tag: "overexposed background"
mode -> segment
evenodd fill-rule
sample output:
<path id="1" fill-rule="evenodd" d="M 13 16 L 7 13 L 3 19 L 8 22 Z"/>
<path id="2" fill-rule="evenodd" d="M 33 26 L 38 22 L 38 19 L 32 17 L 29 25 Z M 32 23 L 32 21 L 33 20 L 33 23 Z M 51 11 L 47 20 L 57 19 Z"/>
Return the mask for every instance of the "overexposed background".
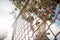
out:
<path id="1" fill-rule="evenodd" d="M 4 36 L 6 36 L 8 37 L 4 39 L 7 40 L 11 40 L 12 33 L 13 27 L 12 29 L 12 25 L 14 21 L 13 15 L 9 13 L 12 12 L 14 10 L 15 6 L 8 0 L 0 0 L 0 38 Z"/>

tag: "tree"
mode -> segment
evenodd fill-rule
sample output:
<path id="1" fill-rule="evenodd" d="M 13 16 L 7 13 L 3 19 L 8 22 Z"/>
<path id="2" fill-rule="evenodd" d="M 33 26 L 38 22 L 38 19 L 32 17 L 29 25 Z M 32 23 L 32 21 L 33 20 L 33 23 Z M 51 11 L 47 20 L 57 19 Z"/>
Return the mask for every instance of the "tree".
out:
<path id="1" fill-rule="evenodd" d="M 40 28 L 41 30 L 40 31 L 40 32 L 44 32 L 45 30 L 47 20 L 48 21 L 53 22 L 55 21 L 51 19 L 54 17 L 54 11 L 53 11 L 55 8 L 55 2 L 50 0 L 13 0 L 13 2 L 17 8 L 19 8 L 21 11 L 19 15 L 18 14 L 18 18 L 21 14 L 22 16 L 22 18 L 28 22 L 31 23 L 32 26 L 32 23 L 34 20 L 34 16 L 30 15 L 33 14 L 34 14 L 41 19 L 42 23 L 43 23 Z M 31 29 L 33 31 L 35 31 L 33 28 L 31 25 Z M 43 29 L 41 29 L 42 28 L 43 26 Z"/>

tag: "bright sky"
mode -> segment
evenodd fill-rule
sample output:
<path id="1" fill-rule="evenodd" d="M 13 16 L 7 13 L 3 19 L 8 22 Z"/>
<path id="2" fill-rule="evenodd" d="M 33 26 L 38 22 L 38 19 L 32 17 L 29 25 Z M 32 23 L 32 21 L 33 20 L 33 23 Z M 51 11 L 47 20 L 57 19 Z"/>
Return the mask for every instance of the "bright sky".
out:
<path id="1" fill-rule="evenodd" d="M 0 0 L 0 37 L 4 36 L 4 33 L 8 32 L 7 33 L 7 38 L 4 40 L 11 40 L 11 36 L 12 32 L 13 28 L 12 30 L 12 25 L 14 21 L 12 13 L 11 15 L 10 12 L 14 10 L 15 6 L 10 2 L 7 0 Z M 6 34 L 5 33 L 5 35 L 6 35 Z"/>

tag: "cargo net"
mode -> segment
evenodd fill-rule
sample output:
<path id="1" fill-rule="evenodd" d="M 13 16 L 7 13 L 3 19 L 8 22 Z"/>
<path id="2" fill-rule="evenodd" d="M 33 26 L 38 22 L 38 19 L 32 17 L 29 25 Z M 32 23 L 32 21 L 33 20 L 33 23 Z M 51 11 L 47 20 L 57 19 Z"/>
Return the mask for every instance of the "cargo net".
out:
<path id="1" fill-rule="evenodd" d="M 35 16 L 35 18 L 34 21 L 32 23 L 29 23 L 25 21 L 21 23 L 23 23 L 19 30 L 20 30 L 20 32 L 18 36 L 20 35 L 20 37 L 19 38 L 20 40 L 60 40 L 60 26 L 58 24 L 60 24 L 59 22 L 60 22 L 60 19 L 55 16 L 56 19 L 54 20 L 55 22 L 49 22 L 49 21 L 46 21 L 44 20 L 43 22 L 42 20 Z M 46 19 L 46 17 L 43 16 Z M 56 22 L 58 22 L 56 23 Z M 59 14 L 60 15 L 60 14 Z M 57 16 L 58 16 L 58 15 Z"/>
<path id="2" fill-rule="evenodd" d="M 17 29 L 18 31 L 17 33 L 19 32 L 19 34 L 17 38 L 19 37 L 19 39 L 18 40 L 60 40 L 60 11 L 59 10 L 60 10 L 60 7 L 58 8 L 58 10 L 57 10 L 57 5 L 54 5 L 55 3 L 51 2 L 47 0 L 44 1 L 42 1 L 42 3 L 40 3 L 41 1 L 36 2 L 36 1 L 33 0 L 33 1 L 32 0 L 26 4 L 23 8 L 21 12 L 21 15 L 23 19 L 23 21 L 20 22 L 20 24 L 19 24 L 20 26 L 17 26 L 18 27 L 21 27 Z M 17 22 L 17 25 L 18 25 L 18 22 Z M 21 23 L 24 23 L 21 25 Z M 50 5 L 49 3 L 51 3 Z M 59 11 L 58 13 L 57 11 Z M 46 3 L 44 4 L 44 3 Z M 47 1 L 47 2 L 46 1 Z M 53 6 L 52 5 L 53 5 Z M 49 7 L 48 6 L 49 6 Z M 56 13 L 57 12 L 57 13 Z M 23 22 L 24 21 L 24 22 Z M 18 29 L 19 29 L 19 30 Z"/>

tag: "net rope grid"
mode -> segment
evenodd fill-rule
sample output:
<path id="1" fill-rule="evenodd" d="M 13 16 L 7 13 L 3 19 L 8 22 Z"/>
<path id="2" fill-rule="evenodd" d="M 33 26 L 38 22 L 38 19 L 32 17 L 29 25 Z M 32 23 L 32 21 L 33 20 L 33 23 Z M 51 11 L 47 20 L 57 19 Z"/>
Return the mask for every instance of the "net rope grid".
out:
<path id="1" fill-rule="evenodd" d="M 42 17 L 43 18 L 44 22 L 41 23 L 39 23 L 39 25 L 37 25 L 37 29 L 35 28 L 36 30 L 33 29 L 34 26 L 36 25 L 36 23 L 34 25 L 32 25 L 32 22 L 30 23 L 30 25 L 28 25 L 26 28 L 24 27 L 20 29 L 20 32 L 19 35 L 21 35 L 20 38 L 22 38 L 22 40 L 24 40 L 25 39 L 26 40 L 26 36 L 28 36 L 28 40 L 31 40 L 32 37 L 34 38 L 34 35 L 38 30 L 41 30 L 39 28 L 41 27 L 42 24 L 46 22 L 46 24 L 48 28 L 44 32 L 42 32 L 42 34 L 40 34 L 40 37 L 38 37 L 38 40 L 42 40 L 43 37 L 44 35 L 49 29 L 52 34 L 54 36 L 54 40 L 57 40 L 57 36 L 59 36 L 60 35 L 60 31 L 55 35 L 51 29 L 51 28 L 50 28 L 52 24 L 55 22 L 50 23 L 50 25 L 48 25 L 48 23 L 46 22 L 46 20 L 48 18 L 48 15 L 46 15 L 44 16 L 41 12 L 39 12 L 36 10 L 37 13 L 40 13 L 40 17 Z M 27 5 L 24 6 L 17 18 L 17 20 L 19 18 L 20 14 L 22 14 L 24 11 L 26 12 L 27 11 L 30 9 L 26 10 L 26 7 L 28 5 L 29 2 L 26 3 Z M 58 15 L 60 15 L 58 12 L 56 15 L 55 14 L 51 14 L 54 15 L 55 18 L 54 20 L 56 20 L 56 19 L 60 21 L 60 19 L 59 18 L 57 18 Z M 45 8 L 47 11 L 49 11 L 50 13 L 53 13 L 50 10 L 48 10 L 49 9 L 43 6 L 41 3 L 40 5 Z M 25 34 L 25 31 L 28 30 L 27 34 Z M 32 31 L 32 35 L 31 36 L 29 34 Z M 28 23 L 25 24 L 23 23 L 24 26 L 27 25 Z M 36 20 L 37 23 L 40 19 Z M 35 19 L 37 19 L 37 17 Z M 30 28 L 30 30 L 29 29 Z M 24 35 L 24 37 L 23 36 Z M 33 5 L 32 5 L 33 6 Z M 26 11 L 25 11 L 26 10 Z M 24 31 L 23 31 L 24 30 Z M 23 32 L 22 32 L 23 31 Z M 18 37 L 18 36 L 17 36 Z M 30 37 L 29 37 L 30 36 Z M 23 38 L 22 37 L 23 37 Z M 34 40 L 34 39 L 33 40 Z"/>

